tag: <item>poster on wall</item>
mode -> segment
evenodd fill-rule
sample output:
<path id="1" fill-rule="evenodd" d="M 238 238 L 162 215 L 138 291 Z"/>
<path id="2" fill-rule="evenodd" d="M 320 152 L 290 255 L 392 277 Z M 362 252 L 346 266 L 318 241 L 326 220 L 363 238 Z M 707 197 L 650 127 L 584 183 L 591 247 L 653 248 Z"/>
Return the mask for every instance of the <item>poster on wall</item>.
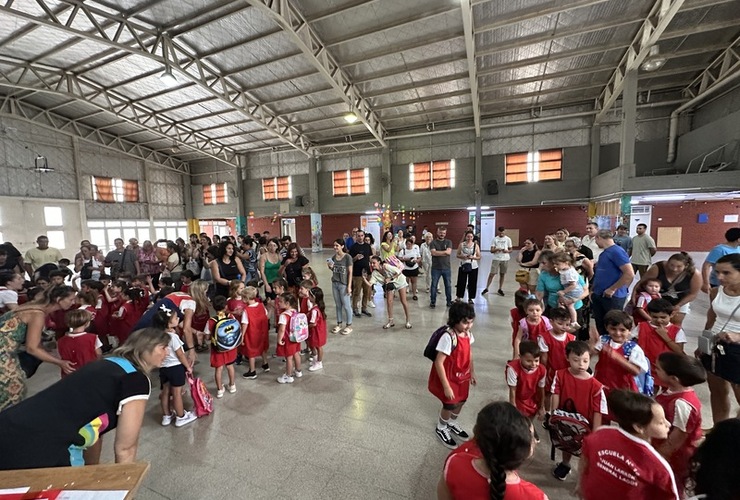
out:
<path id="1" fill-rule="evenodd" d="M 311 233 L 311 241 L 312 253 L 317 253 L 322 251 L 322 223 L 321 214 L 317 213 L 310 213 Z"/>

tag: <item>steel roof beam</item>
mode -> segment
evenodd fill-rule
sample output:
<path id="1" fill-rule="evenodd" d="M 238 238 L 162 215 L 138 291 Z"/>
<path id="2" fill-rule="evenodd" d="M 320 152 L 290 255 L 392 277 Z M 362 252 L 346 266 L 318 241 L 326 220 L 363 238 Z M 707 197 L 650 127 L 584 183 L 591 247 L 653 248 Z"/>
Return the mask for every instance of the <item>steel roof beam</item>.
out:
<path id="1" fill-rule="evenodd" d="M 402 68 L 394 68 L 363 76 L 356 79 L 355 84 L 359 86 L 374 81 L 415 71 L 432 68 L 440 65 L 466 61 L 466 52 L 462 51 L 430 59 L 426 59 L 418 62 L 405 64 Z"/>
<path id="2" fill-rule="evenodd" d="M 276 22 L 316 68 L 337 91 L 341 93 L 343 100 L 347 103 L 350 112 L 354 113 L 359 120 L 363 122 L 370 132 L 381 144 L 386 145 L 384 138 L 386 131 L 375 113 L 342 68 L 328 50 L 324 43 L 299 10 L 288 0 L 275 1 L 271 0 L 246 0 L 249 4 L 259 8 L 262 12 L 267 14 Z"/>
<path id="3" fill-rule="evenodd" d="M 224 103 L 264 126 L 277 137 L 308 156 L 310 145 L 299 131 L 283 118 L 277 115 L 255 100 L 230 80 L 222 76 L 212 65 L 205 62 L 177 42 L 172 40 L 165 34 L 159 34 L 130 20 L 124 16 L 114 15 L 75 0 L 62 0 L 75 6 L 67 18 L 53 17 L 47 19 L 30 14 L 8 3 L 0 7 L 0 12 L 33 23 L 53 28 L 73 36 L 81 37 L 155 61 L 164 65 L 168 64 L 181 76 L 196 83 L 202 89 L 217 97 Z M 73 27 L 78 19 L 85 19 L 92 27 L 94 31 L 89 33 Z M 103 29 L 100 22 L 111 21 L 117 25 L 117 29 Z M 134 38 L 128 45 L 120 41 L 123 33 Z M 156 37 L 154 44 L 145 44 L 144 39 L 152 36 Z M 38 4 L 43 4 L 44 0 L 36 0 Z M 157 54 L 160 49 L 163 55 Z"/>
<path id="4" fill-rule="evenodd" d="M 714 87 L 725 80 L 736 72 L 740 70 L 740 37 L 736 37 L 729 46 L 702 71 L 683 91 L 685 95 L 692 99 L 696 98 L 708 92 Z"/>
<path id="5" fill-rule="evenodd" d="M 564 2 L 560 0 L 552 0 L 543 4 L 539 4 L 532 7 L 515 11 L 514 14 L 497 17 L 495 21 L 476 27 L 475 32 L 477 34 L 525 21 L 581 8 L 588 7 L 608 1 L 609 0 L 572 0 L 568 2 Z"/>
<path id="6" fill-rule="evenodd" d="M 525 78 L 503 81 L 498 83 L 480 87 L 480 91 L 484 92 L 496 89 L 507 88 L 514 86 L 534 83 L 561 78 L 579 76 L 613 70 L 613 65 L 601 65 L 592 67 L 580 68 L 546 74 L 541 74 Z"/>
<path id="7" fill-rule="evenodd" d="M 377 0 L 354 0 L 349 3 L 341 6 L 333 6 L 312 16 L 309 20 L 310 23 L 318 22 L 342 13 L 355 8 L 376 2 Z"/>
<path id="8" fill-rule="evenodd" d="M 34 124 L 72 136 L 80 138 L 100 146 L 115 150 L 138 159 L 152 162 L 180 173 L 189 174 L 189 167 L 187 163 L 163 152 L 148 148 L 93 127 L 78 122 L 30 104 L 21 102 L 12 97 L 5 96 L 0 98 L 0 115 L 7 116 Z"/>
<path id="9" fill-rule="evenodd" d="M 22 64 L 23 70 L 17 78 L 11 78 L 0 71 L 0 82 L 16 88 L 21 88 L 59 95 L 73 97 L 97 109 L 93 114 L 78 118 L 77 121 L 102 113 L 107 112 L 147 131 L 217 160 L 238 167 L 238 160 L 235 152 L 194 131 L 164 117 L 160 114 L 140 104 L 132 104 L 126 96 L 104 88 L 95 82 L 58 68 L 37 64 L 25 63 L 14 58 L 0 56 L 0 61 L 9 61 Z"/>
<path id="10" fill-rule="evenodd" d="M 480 113 L 479 96 L 476 55 L 476 50 L 475 37 L 473 25 L 473 8 L 469 0 L 461 0 L 460 5 L 462 13 L 463 27 L 466 50 L 470 90 L 473 110 L 474 125 L 476 137 L 480 137 Z"/>
<path id="11" fill-rule="evenodd" d="M 685 0 L 657 0 L 632 41 L 597 101 L 596 107 L 599 111 L 594 120 L 596 124 L 602 121 L 608 111 L 622 92 L 627 73 L 636 71 L 649 54 L 650 48 L 657 43 L 663 33 L 679 11 Z"/>
<path id="12" fill-rule="evenodd" d="M 413 49 L 426 47 L 435 43 L 455 40 L 463 37 L 463 34 L 458 31 L 453 32 L 441 32 L 437 35 L 429 37 L 413 40 L 403 44 L 394 45 L 389 47 L 384 47 L 369 53 L 365 53 L 361 58 L 341 62 L 342 66 L 346 68 L 367 62 L 390 55 L 397 54 Z"/>

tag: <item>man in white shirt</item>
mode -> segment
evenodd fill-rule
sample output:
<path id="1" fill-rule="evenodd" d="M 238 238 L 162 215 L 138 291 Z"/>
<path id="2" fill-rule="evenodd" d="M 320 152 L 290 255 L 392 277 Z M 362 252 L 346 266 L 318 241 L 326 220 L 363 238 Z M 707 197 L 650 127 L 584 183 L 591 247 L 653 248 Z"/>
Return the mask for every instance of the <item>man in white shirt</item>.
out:
<path id="1" fill-rule="evenodd" d="M 599 228 L 596 222 L 589 222 L 586 226 L 586 235 L 584 235 L 581 241 L 583 246 L 587 247 L 592 250 L 593 255 L 593 259 L 594 263 L 598 263 L 599 256 L 602 254 L 603 249 L 598 246 L 596 242 L 596 235 L 599 229 Z"/>
<path id="2" fill-rule="evenodd" d="M 512 250 L 512 242 L 510 238 L 506 236 L 504 227 L 499 227 L 497 234 L 492 241 L 490 250 L 492 254 L 492 260 L 491 269 L 488 276 L 486 287 L 481 294 L 486 294 L 496 274 L 499 274 L 499 284 L 498 295 L 503 296 L 505 295 L 502 289 L 508 267 L 508 263 L 510 259 L 510 254 Z"/>

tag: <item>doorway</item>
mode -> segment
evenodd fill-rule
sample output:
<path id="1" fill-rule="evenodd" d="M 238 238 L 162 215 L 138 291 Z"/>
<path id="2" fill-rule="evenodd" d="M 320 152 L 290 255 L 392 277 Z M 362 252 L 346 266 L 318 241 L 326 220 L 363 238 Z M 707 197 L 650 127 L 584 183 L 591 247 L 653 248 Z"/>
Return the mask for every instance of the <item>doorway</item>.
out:
<path id="1" fill-rule="evenodd" d="M 282 236 L 290 236 L 292 242 L 296 242 L 296 223 L 294 218 L 282 218 L 281 223 L 282 230 L 281 232 Z"/>
<path id="2" fill-rule="evenodd" d="M 494 212 L 482 213 L 481 218 L 481 232 L 480 236 L 481 242 L 480 246 L 482 251 L 490 252 L 490 243 L 492 242 L 495 235 L 496 227 L 496 223 L 495 210 Z"/>
<path id="3" fill-rule="evenodd" d="M 651 234 L 652 205 L 633 205 L 631 208 L 629 228 L 629 235 L 632 237 L 636 236 L 636 226 L 639 224 L 645 224 L 647 227 L 646 234 Z"/>

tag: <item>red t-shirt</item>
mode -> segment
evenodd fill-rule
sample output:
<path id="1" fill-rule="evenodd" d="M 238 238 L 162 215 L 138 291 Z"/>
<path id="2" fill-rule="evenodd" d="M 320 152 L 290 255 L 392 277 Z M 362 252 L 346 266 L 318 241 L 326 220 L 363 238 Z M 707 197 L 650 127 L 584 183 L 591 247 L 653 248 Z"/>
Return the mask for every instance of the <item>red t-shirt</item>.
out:
<path id="1" fill-rule="evenodd" d="M 673 473 L 669 465 L 649 443 L 616 427 L 603 426 L 597 429 L 585 438 L 582 450 L 581 473 L 581 492 L 584 500 L 613 500 L 637 499 L 654 500 L 680 500 Z"/>
<path id="2" fill-rule="evenodd" d="M 607 414 L 607 403 L 603 385 L 591 375 L 586 379 L 580 379 L 571 374 L 568 368 L 556 371 L 550 393 L 560 395 L 559 408 L 564 408 L 567 401 L 572 400 L 575 410 L 588 419 L 590 423 L 593 423 L 593 417 L 595 413 Z"/>
<path id="3" fill-rule="evenodd" d="M 240 318 L 247 304 L 246 304 L 242 298 L 238 297 L 239 298 L 232 298 L 227 300 L 227 310 L 237 318 Z"/>
<path id="4" fill-rule="evenodd" d="M 655 326 L 648 322 L 643 320 L 638 327 L 638 335 L 637 342 L 644 352 L 645 356 L 649 360 L 652 373 L 655 374 L 655 364 L 659 355 L 665 352 L 671 352 L 671 350 L 655 330 Z M 675 342 L 678 334 L 681 330 L 680 326 L 673 324 L 669 324 L 666 329 L 667 335 L 671 340 Z M 654 384 L 666 387 L 656 376 Z"/>
<path id="5" fill-rule="evenodd" d="M 538 400 L 538 389 L 545 387 L 546 377 L 546 368 L 541 364 L 531 371 L 526 371 L 519 360 L 513 360 L 508 363 L 505 370 L 507 383 L 509 387 L 515 387 L 515 401 L 517 409 L 524 415 L 528 417 L 533 417 L 536 413 L 538 405 L 544 403 Z"/>
<path id="6" fill-rule="evenodd" d="M 96 349 L 102 345 L 96 334 L 82 332 L 78 334 L 68 333 L 59 339 L 57 343 L 60 359 L 75 363 L 74 369 L 78 370 L 87 364 L 98 359 Z M 66 375 L 62 370 L 62 378 Z"/>
<path id="7" fill-rule="evenodd" d="M 308 317 L 309 321 L 309 338 L 307 342 L 308 347 L 313 348 L 323 347 L 327 341 L 327 328 L 325 319 L 318 306 L 309 303 L 310 308 Z"/>
<path id="8" fill-rule="evenodd" d="M 698 442 L 702 437 L 701 425 L 702 421 L 701 414 L 701 402 L 692 388 L 679 392 L 673 392 L 667 391 L 655 397 L 656 401 L 663 407 L 666 418 L 671 424 L 671 432 L 675 427 L 687 434 L 686 440 L 680 448 L 673 452 L 668 461 L 675 475 L 678 487 L 681 492 L 689 475 L 689 459 L 694 454 Z M 654 440 L 653 445 L 658 447 L 664 440 Z"/>
<path id="9" fill-rule="evenodd" d="M 453 499 L 458 500 L 486 500 L 490 498 L 488 478 L 475 468 L 474 461 L 483 457 L 474 439 L 463 443 L 456 449 L 449 454 L 445 462 L 443 473 L 444 479 Z M 544 492 L 534 485 L 517 477 L 516 482 L 507 482 L 504 500 L 548 500 Z"/>

